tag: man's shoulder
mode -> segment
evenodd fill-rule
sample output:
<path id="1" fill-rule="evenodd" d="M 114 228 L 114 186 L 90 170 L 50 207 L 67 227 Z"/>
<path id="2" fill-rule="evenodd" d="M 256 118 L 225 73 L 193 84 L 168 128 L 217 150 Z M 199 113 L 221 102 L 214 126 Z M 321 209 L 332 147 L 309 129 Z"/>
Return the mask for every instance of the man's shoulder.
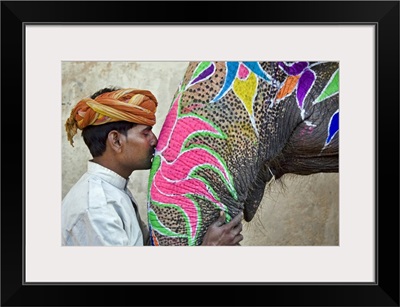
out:
<path id="1" fill-rule="evenodd" d="M 98 176 L 85 173 L 70 190 L 64 198 L 62 202 L 64 206 L 73 206 L 80 210 L 85 210 L 105 207 L 110 204 L 117 204 L 123 202 L 126 197 L 127 202 L 129 198 L 125 192 L 111 183 Z"/>

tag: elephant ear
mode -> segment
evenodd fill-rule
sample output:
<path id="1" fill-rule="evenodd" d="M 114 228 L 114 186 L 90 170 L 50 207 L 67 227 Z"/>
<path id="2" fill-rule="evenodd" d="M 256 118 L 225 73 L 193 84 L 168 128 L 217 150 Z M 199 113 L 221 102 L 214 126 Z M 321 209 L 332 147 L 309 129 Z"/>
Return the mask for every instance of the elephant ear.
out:
<path id="1" fill-rule="evenodd" d="M 252 185 L 250 185 L 248 191 L 244 206 L 244 218 L 246 222 L 250 222 L 253 218 L 261 202 L 264 195 L 265 189 L 267 185 L 274 177 L 267 163 L 263 165 L 260 169 L 256 178 Z"/>

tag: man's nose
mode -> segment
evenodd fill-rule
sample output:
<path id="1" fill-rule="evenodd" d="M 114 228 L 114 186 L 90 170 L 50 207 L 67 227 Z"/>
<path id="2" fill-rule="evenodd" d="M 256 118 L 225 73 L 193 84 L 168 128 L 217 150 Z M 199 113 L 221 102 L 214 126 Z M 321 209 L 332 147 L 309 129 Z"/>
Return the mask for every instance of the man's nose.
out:
<path id="1" fill-rule="evenodd" d="M 157 145 L 158 141 L 157 137 L 153 134 L 153 138 L 151 139 L 150 144 L 153 148 L 154 147 Z"/>

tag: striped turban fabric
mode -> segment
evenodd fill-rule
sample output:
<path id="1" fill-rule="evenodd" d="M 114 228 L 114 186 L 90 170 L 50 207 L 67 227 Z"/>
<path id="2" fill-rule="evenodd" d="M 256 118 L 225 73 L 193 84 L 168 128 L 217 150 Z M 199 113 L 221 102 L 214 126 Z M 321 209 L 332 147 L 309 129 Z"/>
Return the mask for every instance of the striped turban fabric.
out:
<path id="1" fill-rule="evenodd" d="M 155 114 L 158 103 L 156 98 L 150 91 L 131 88 L 127 88 L 103 93 L 93 99 L 89 98 L 85 98 L 79 101 L 76 106 L 72 109 L 71 113 L 65 124 L 68 139 L 73 147 L 73 138 L 77 132 L 77 129 L 83 130 L 86 127 L 92 125 L 100 125 L 112 122 L 121 121 L 126 121 L 144 125 L 153 126 L 156 122 Z"/>

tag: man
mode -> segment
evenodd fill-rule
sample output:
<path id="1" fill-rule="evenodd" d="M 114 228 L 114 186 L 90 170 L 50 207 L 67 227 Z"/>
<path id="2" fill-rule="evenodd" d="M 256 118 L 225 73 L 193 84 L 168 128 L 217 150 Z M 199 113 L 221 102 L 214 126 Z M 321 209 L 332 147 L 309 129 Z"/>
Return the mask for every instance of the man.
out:
<path id="1" fill-rule="evenodd" d="M 150 244 L 149 232 L 145 223 L 141 220 L 135 199 L 127 187 L 130 175 L 136 170 L 150 169 L 157 140 L 151 128 L 156 122 L 155 114 L 158 102 L 154 95 L 150 91 L 130 88 L 125 89 L 111 88 L 106 88 L 94 93 L 91 97 L 80 100 L 72 110 L 70 115 L 65 124 L 68 139 L 73 147 L 73 138 L 78 129 L 82 130 L 82 136 L 93 158 L 88 163 L 88 170 L 71 189 L 62 201 L 62 245 L 114 245 L 141 246 Z M 242 234 L 241 213 L 225 225 L 225 214 L 221 213 L 220 218 L 209 227 L 204 237 L 202 245 L 238 245 L 243 238 Z"/>

